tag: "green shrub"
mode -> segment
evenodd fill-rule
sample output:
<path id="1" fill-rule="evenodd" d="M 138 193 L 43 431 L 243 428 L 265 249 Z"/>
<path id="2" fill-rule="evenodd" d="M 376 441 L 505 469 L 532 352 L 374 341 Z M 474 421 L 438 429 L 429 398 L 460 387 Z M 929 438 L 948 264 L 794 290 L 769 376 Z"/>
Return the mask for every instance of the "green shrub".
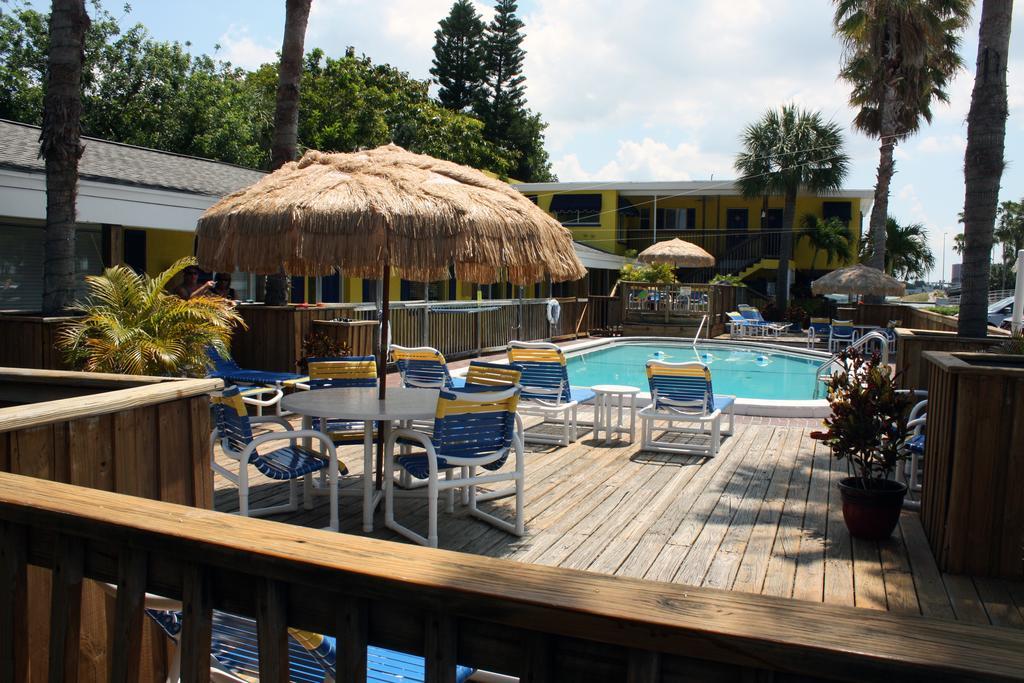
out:
<path id="1" fill-rule="evenodd" d="M 959 312 L 959 306 L 946 306 L 935 306 L 926 308 L 925 310 L 939 314 L 949 316 L 957 316 Z"/>

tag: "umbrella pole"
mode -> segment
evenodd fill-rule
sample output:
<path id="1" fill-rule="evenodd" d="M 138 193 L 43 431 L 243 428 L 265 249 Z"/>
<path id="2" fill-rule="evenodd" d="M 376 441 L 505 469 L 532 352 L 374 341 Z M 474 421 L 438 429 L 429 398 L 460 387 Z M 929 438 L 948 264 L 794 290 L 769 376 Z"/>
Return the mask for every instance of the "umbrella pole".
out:
<path id="1" fill-rule="evenodd" d="M 386 396 L 386 375 L 388 347 L 390 266 L 386 264 L 383 269 L 383 284 L 381 300 L 381 314 L 380 337 L 378 353 L 378 396 L 382 402 Z M 382 490 L 384 450 L 384 430 L 382 424 L 378 430 L 378 437 L 376 467 L 376 478 L 375 483 L 377 491 Z"/>

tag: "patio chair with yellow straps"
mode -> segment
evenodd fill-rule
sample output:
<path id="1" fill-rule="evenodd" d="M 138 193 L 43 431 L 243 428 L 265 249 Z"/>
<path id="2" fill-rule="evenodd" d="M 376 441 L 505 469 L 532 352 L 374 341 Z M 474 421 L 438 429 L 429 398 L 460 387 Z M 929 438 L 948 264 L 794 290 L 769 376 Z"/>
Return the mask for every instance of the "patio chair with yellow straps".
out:
<path id="1" fill-rule="evenodd" d="M 211 397 L 216 426 L 211 436 L 211 462 L 213 469 L 238 486 L 240 514 L 244 516 L 256 516 L 296 510 L 298 506 L 297 495 L 297 480 L 304 479 L 303 499 L 306 509 L 312 508 L 312 472 L 327 470 L 331 509 L 331 529 L 338 529 L 337 482 L 341 466 L 334 457 L 334 444 L 326 434 L 317 430 L 295 430 L 282 417 L 272 416 L 250 418 L 237 386 L 232 386 Z M 257 508 L 249 507 L 249 464 L 270 479 L 289 482 L 289 500 L 286 504 Z M 213 452 L 213 442 L 220 441 L 224 455 L 240 462 L 237 473 L 216 462 Z M 275 431 L 257 436 L 253 435 L 252 424 L 279 424 L 285 431 Z M 260 452 L 257 448 L 273 441 L 288 441 L 289 445 L 267 452 Z M 312 439 L 320 443 L 320 453 L 299 444 L 299 439 Z"/>
<path id="2" fill-rule="evenodd" d="M 520 392 L 517 387 L 499 391 L 441 391 L 438 399 L 432 436 L 410 429 L 395 430 L 388 440 L 385 450 L 385 471 L 392 471 L 396 464 L 414 477 L 427 480 L 428 524 L 427 535 L 423 536 L 395 521 L 394 482 L 390 477 L 385 478 L 385 525 L 417 543 L 434 547 L 438 546 L 437 523 L 438 494 L 448 490 L 448 512 L 454 509 L 454 489 L 467 487 L 469 514 L 519 537 L 524 533 L 524 463 L 520 423 L 516 414 Z M 515 515 L 513 523 L 477 508 L 479 500 L 476 489 L 479 484 L 513 481 L 515 497 Z M 414 442 L 426 452 L 412 455 L 395 455 L 395 445 L 399 441 Z M 510 471 L 499 472 L 511 453 L 515 453 L 515 469 Z M 478 476 L 477 467 L 489 472 Z M 446 478 L 439 479 L 442 471 Z"/>
<path id="3" fill-rule="evenodd" d="M 444 356 L 440 351 L 431 347 L 404 347 L 392 344 L 389 349 L 391 360 L 397 365 L 404 387 L 418 388 L 451 389 L 453 384 Z"/>
<path id="4" fill-rule="evenodd" d="M 543 422 L 559 422 L 562 426 L 562 434 L 557 436 L 527 431 L 526 441 L 566 446 L 578 438 L 577 415 L 579 403 L 593 399 L 596 393 L 586 388 L 572 388 L 569 383 L 566 358 L 563 351 L 556 345 L 544 342 L 527 342 L 513 341 L 508 344 L 508 361 L 521 369 L 522 400 L 519 407 L 520 415 L 542 416 Z"/>
<path id="5" fill-rule="evenodd" d="M 723 410 L 729 410 L 730 424 L 727 433 L 731 433 L 733 428 L 735 396 L 717 395 L 713 393 L 710 368 L 699 362 L 673 363 L 649 360 L 646 367 L 652 400 L 652 404 L 640 410 L 642 442 L 641 446 L 643 450 L 715 456 L 718 450 L 721 434 L 721 415 Z M 664 440 L 654 440 L 655 422 L 668 422 L 661 436 L 675 435 L 710 434 L 706 445 L 692 441 Z M 676 427 L 677 421 L 697 425 L 697 429 Z"/>

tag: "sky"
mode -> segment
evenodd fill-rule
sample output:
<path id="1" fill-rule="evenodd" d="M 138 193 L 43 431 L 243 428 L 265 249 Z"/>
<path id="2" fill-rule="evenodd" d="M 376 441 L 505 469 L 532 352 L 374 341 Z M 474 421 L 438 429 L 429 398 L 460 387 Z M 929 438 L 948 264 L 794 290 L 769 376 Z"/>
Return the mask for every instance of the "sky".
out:
<path id="1" fill-rule="evenodd" d="M 878 158 L 878 142 L 852 130 L 847 85 L 836 79 L 842 47 L 832 33 L 832 2 L 815 0 L 522 0 L 518 11 L 525 24 L 525 70 L 528 105 L 547 120 L 546 146 L 560 181 L 720 180 L 736 177 L 732 166 L 742 129 L 769 108 L 792 102 L 817 111 L 846 128 L 846 148 L 852 162 L 846 188 L 873 189 Z M 949 279 L 952 264 L 960 259 L 951 250 L 964 200 L 963 158 L 977 44 L 979 1 L 961 48 L 966 67 L 950 86 L 951 103 L 935 105 L 933 122 L 897 147 L 889 213 L 900 221 L 924 223 L 938 265 L 931 277 Z M 314 0 L 305 44 L 339 57 L 348 45 L 377 62 L 387 62 L 418 78 L 428 79 L 436 23 L 448 13 L 452 0 Z M 274 60 L 283 34 L 285 0 L 136 0 L 127 15 L 111 1 L 105 6 L 125 23 L 142 22 L 158 40 L 190 41 L 194 52 L 206 52 L 245 68 Z M 1018 7 L 1011 31 L 1006 161 L 1000 200 L 1024 198 L 1024 7 Z M 492 15 L 492 2 L 474 0 L 486 19 Z"/>

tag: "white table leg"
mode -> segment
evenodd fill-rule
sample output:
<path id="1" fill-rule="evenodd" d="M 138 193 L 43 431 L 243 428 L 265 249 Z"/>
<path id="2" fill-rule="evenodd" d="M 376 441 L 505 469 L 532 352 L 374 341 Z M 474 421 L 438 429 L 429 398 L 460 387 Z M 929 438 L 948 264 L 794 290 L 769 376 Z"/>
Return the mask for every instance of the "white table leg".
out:
<path id="1" fill-rule="evenodd" d="M 374 495 L 373 458 L 373 421 L 365 421 L 364 426 L 363 501 L 363 532 L 373 532 Z"/>
<path id="2" fill-rule="evenodd" d="M 331 450 L 331 456 L 329 462 L 329 473 L 328 477 L 329 483 L 330 519 L 330 530 L 336 532 L 339 530 L 339 509 L 338 492 L 339 464 L 337 454 L 337 448 Z"/>
<path id="3" fill-rule="evenodd" d="M 635 441 L 635 426 L 637 413 L 636 402 L 636 394 L 630 396 L 630 427 L 629 432 L 631 444 Z"/>

